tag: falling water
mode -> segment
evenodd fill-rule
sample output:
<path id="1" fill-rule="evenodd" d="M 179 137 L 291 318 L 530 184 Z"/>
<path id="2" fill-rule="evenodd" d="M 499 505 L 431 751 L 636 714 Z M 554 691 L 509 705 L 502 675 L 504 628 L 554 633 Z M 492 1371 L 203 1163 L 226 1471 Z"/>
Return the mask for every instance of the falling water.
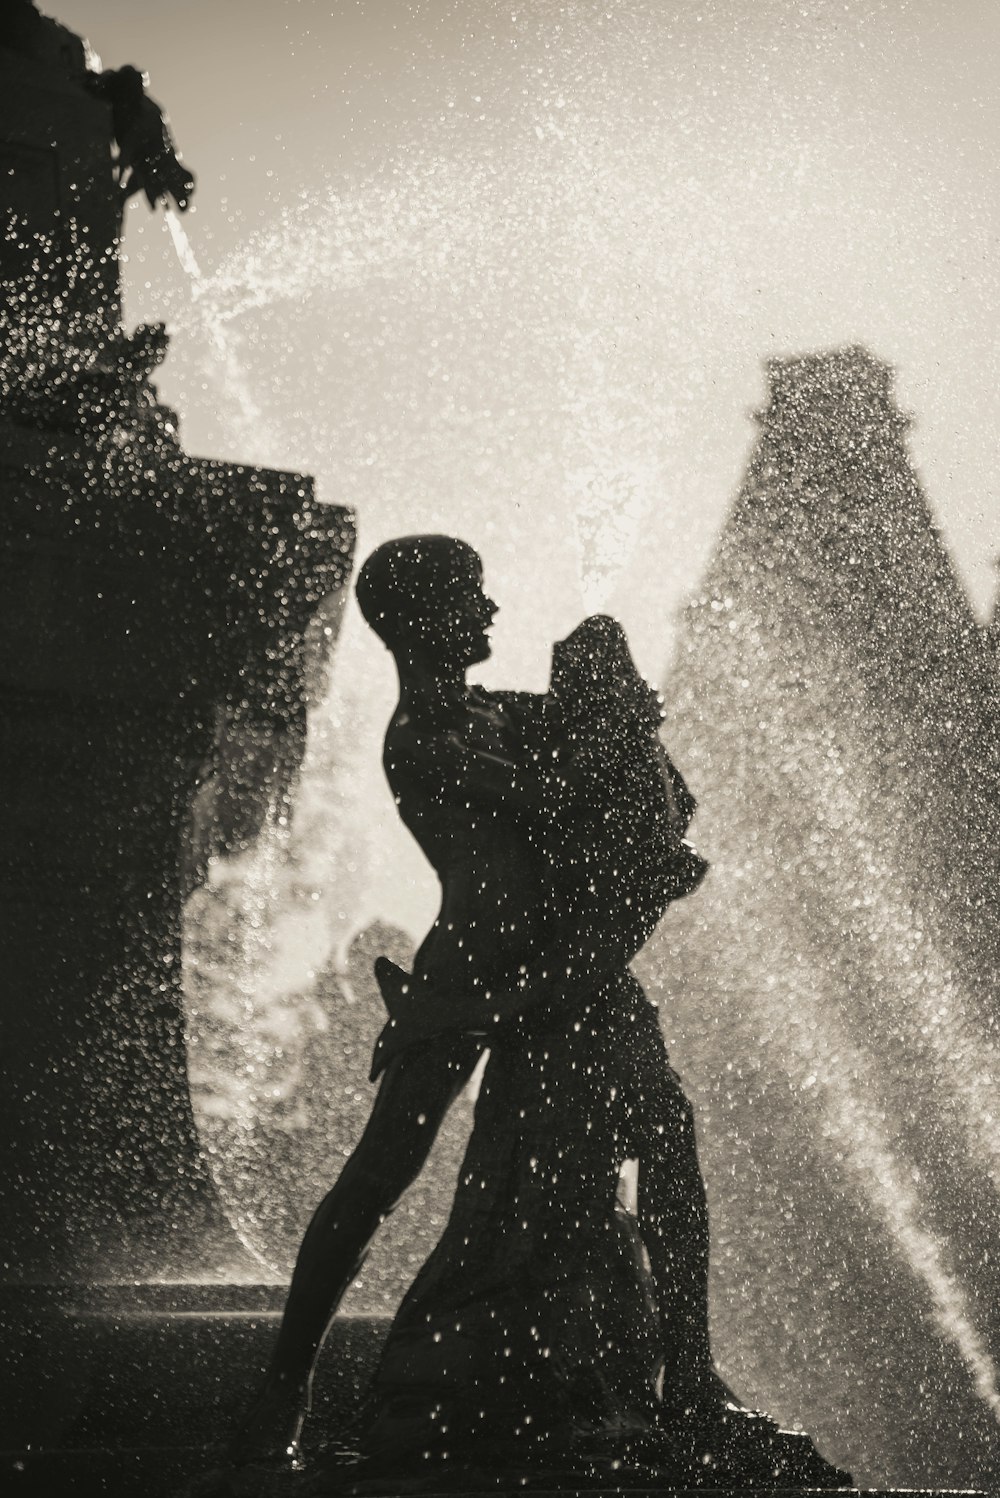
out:
<path id="1" fill-rule="evenodd" d="M 784 1054 L 784 1069 L 799 1092 L 815 1087 L 821 1092 L 826 1135 L 838 1145 L 874 1216 L 880 1219 L 913 1275 L 926 1286 L 941 1333 L 955 1346 L 969 1370 L 978 1394 L 1000 1425 L 1000 1373 L 976 1327 L 959 1280 L 945 1267 L 946 1247 L 922 1221 L 925 1210 L 918 1191 L 905 1179 L 904 1164 L 891 1146 L 887 1123 L 876 1114 L 881 1082 L 869 1058 L 853 1045 L 828 1008 L 818 1016 L 808 1034 L 795 1024 L 778 1027 Z M 800 966 L 796 972 L 800 1001 L 799 1013 L 808 1013 L 818 995 L 828 989 L 829 979 L 822 969 Z M 830 1057 L 837 1057 L 835 1070 L 828 1065 Z"/>
<path id="2" fill-rule="evenodd" d="M 258 1151 L 250 1145 L 261 1121 L 296 1081 L 295 1068 L 284 1063 L 289 1038 L 277 1015 L 268 1013 L 261 981 L 268 968 L 272 947 L 269 912 L 279 890 L 278 872 L 286 841 L 279 823 L 279 799 L 272 794 L 256 846 L 239 870 L 215 862 L 206 890 L 197 894 L 189 908 L 185 973 L 188 996 L 189 1070 L 201 1135 L 217 1187 L 241 1241 L 271 1273 L 275 1267 L 259 1250 L 269 1237 L 260 1231 L 259 1218 L 267 1203 L 241 1173 L 257 1159 Z M 217 943 L 193 941 L 192 922 L 203 931 L 221 919 L 223 926 Z M 235 907 L 224 886 L 238 878 L 239 891 Z"/>
<path id="3" fill-rule="evenodd" d="M 164 219 L 174 246 L 178 260 L 185 272 L 196 286 L 203 286 L 203 277 L 191 243 L 177 213 L 172 206 L 167 205 L 164 210 Z"/>
<path id="4" fill-rule="evenodd" d="M 245 442 L 249 440 L 256 447 L 277 440 L 272 431 L 268 411 L 255 397 L 240 354 L 238 327 L 225 313 L 211 293 L 210 283 L 203 274 L 189 237 L 176 211 L 168 206 L 164 213 L 164 219 L 180 265 L 191 283 L 191 306 L 198 330 L 202 335 L 216 365 L 219 379 L 235 409 L 237 437 Z"/>
<path id="5" fill-rule="evenodd" d="M 717 1201 L 720 1345 L 737 1366 L 732 1377 L 817 1430 L 835 1400 L 864 1466 L 880 1481 L 918 1462 L 940 1482 L 987 1469 L 1000 1417 L 993 1244 L 1000 1223 L 994 1102 L 1000 1067 L 990 1011 L 977 991 L 975 950 L 941 916 L 962 917 L 947 901 L 929 816 L 926 828 L 891 799 L 901 784 L 918 807 L 925 780 L 946 795 L 948 765 L 931 758 L 934 720 L 904 680 L 891 701 L 873 687 L 852 651 L 889 651 L 900 608 L 881 553 L 873 570 L 878 588 L 849 621 L 830 622 L 824 586 L 839 579 L 826 548 L 838 515 L 825 491 L 810 540 L 783 570 L 762 565 L 760 513 L 769 502 L 750 477 L 737 501 L 700 609 L 695 610 L 672 703 L 678 754 L 704 799 L 695 834 L 715 865 L 698 898 L 668 916 L 643 965 L 660 992 L 679 1063 L 701 1098 L 702 1143 Z M 907 646 L 914 663 L 935 655 L 964 602 L 940 582 Z M 798 1339 L 809 1348 L 807 1404 L 774 1374 Z M 978 639 L 955 629 L 959 648 L 946 664 L 956 694 L 975 667 Z M 869 1393 L 852 1406 L 837 1359 L 850 1364 Z M 906 587 L 920 589 L 921 571 L 901 544 L 899 567 Z M 777 1315 L 786 1327 L 780 1354 L 756 1327 Z M 951 755 L 986 752 L 968 734 L 947 740 Z M 901 745 L 900 768 L 883 765 L 885 732 Z M 799 503 L 795 491 L 774 480 L 774 507 Z M 764 1291 L 747 1278 L 768 1274 L 773 1284 Z M 970 763 L 959 784 L 976 784 Z"/>

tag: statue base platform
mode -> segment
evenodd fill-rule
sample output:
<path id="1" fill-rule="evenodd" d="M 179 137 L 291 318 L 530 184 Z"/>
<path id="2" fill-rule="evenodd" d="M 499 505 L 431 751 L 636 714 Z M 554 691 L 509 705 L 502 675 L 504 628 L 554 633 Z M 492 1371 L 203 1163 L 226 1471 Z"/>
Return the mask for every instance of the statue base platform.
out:
<path id="1" fill-rule="evenodd" d="M 381 1318 L 345 1318 L 334 1325 L 317 1372 L 312 1417 L 305 1433 L 303 1471 L 252 1465 L 235 1470 L 225 1465 L 224 1444 L 262 1378 L 286 1293 L 283 1285 L 168 1284 L 110 1285 L 5 1289 L 0 1298 L 0 1456 L 3 1491 L 15 1498 L 291 1498 L 387 1498 L 391 1495 L 554 1495 L 722 1493 L 800 1494 L 820 1486 L 805 1468 L 797 1478 L 760 1468 L 744 1474 L 707 1467 L 681 1481 L 640 1461 L 638 1451 L 616 1469 L 608 1441 L 572 1466 L 547 1464 L 541 1455 L 517 1469 L 513 1452 L 481 1452 L 474 1463 L 442 1464 L 402 1475 L 353 1456 L 361 1418 L 360 1397 L 370 1378 L 389 1324 Z"/>
<path id="2" fill-rule="evenodd" d="M 852 1476 L 825 1461 L 806 1434 L 781 1429 L 768 1417 L 732 1406 L 710 1430 L 684 1431 L 638 1417 L 583 1426 L 553 1424 L 542 1433 L 524 1428 L 515 1439 L 478 1437 L 459 1444 L 445 1435 L 438 1450 L 420 1453 L 410 1446 L 403 1457 L 369 1438 L 362 1460 L 319 1458 L 325 1473 L 318 1473 L 309 1492 L 334 1498 L 380 1498 L 391 1493 L 434 1494 L 494 1493 L 508 1489 L 524 1492 L 626 1492 L 726 1490 L 853 1491 Z"/>
<path id="3" fill-rule="evenodd" d="M 226 1440 L 262 1380 L 286 1294 L 286 1285 L 198 1283 L 109 1284 L 78 1286 L 0 1287 L 0 1492 L 19 1498 L 175 1498 L 196 1476 L 219 1466 Z M 357 1420 L 358 1390 L 366 1385 L 389 1323 L 379 1318 L 344 1318 L 328 1341 L 314 1391 L 315 1430 L 352 1430 Z"/>

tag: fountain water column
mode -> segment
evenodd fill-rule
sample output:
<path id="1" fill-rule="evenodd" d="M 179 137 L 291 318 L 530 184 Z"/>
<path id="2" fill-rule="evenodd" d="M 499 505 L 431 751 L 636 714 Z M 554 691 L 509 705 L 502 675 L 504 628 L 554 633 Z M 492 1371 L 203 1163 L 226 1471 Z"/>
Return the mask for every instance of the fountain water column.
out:
<path id="1" fill-rule="evenodd" d="M 703 580 L 680 625 L 678 657 L 666 690 L 671 746 L 701 802 L 693 834 L 713 868 L 697 898 L 676 906 L 639 962 L 645 981 L 664 990 L 672 1053 L 693 1093 L 713 1224 L 717 1354 L 738 1392 L 785 1420 L 800 1420 L 864 1486 L 925 1480 L 950 1487 L 995 1482 L 999 1279 L 994 1261 L 1000 1133 L 996 1131 L 995 975 L 998 957 L 1000 685 L 988 631 L 977 623 L 908 453 L 890 367 L 861 346 L 768 360 L 769 397 L 746 473 Z"/>
<path id="2" fill-rule="evenodd" d="M 180 983 L 181 901 L 220 828 L 204 815 L 218 740 L 235 719 L 271 741 L 278 779 L 287 784 L 302 752 L 304 733 L 304 634 L 309 621 L 345 583 L 354 537 L 348 511 L 316 504 L 308 478 L 188 457 L 179 446 L 176 416 L 158 404 L 148 373 L 166 350 L 162 329 L 122 332 L 117 253 L 120 200 L 113 167 L 111 110 L 86 69 L 82 42 L 23 2 L 11 6 L 0 25 L 0 162 L 10 216 L 1 252 L 5 356 L 0 376 L 0 540 L 4 562 L 0 633 L 0 762 L 5 801 L 0 877 L 4 914 L 0 948 L 6 1040 L 0 1085 L 2 1275 L 8 1285 L 248 1278 L 254 1271 L 216 1201 L 198 1145 L 188 1094 Z M 243 808 L 243 839 L 265 815 L 261 805 Z M 191 854 L 192 803 L 199 787 L 200 833 Z"/>

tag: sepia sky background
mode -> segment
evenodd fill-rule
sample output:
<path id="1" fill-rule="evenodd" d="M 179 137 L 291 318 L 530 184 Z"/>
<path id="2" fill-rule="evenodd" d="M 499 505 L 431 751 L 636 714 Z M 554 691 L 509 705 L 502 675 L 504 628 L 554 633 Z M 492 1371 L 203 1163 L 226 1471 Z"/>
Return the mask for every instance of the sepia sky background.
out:
<path id="1" fill-rule="evenodd" d="M 89 37 L 106 66 L 143 66 L 199 184 L 184 243 L 140 203 L 128 211 L 127 318 L 166 319 L 174 335 L 160 394 L 179 409 L 188 450 L 311 472 L 322 498 L 357 508 L 360 554 L 393 532 L 444 528 L 480 546 L 501 612 L 487 681 L 540 687 L 551 641 L 596 606 L 620 614 L 646 674 L 660 678 L 669 658 L 672 616 L 696 583 L 746 462 L 766 357 L 861 341 L 898 368 L 897 400 L 914 418 L 910 447 L 941 528 L 981 619 L 991 610 L 1000 537 L 997 496 L 1000 369 L 997 253 L 1000 9 L 977 0 L 605 0 L 513 0 L 201 1 L 58 0 L 58 18 Z M 353 860 L 353 898 L 416 929 L 434 907 L 426 876 L 399 835 L 378 768 L 379 734 L 392 704 L 392 671 L 350 608 L 323 717 L 333 734 L 327 757 L 365 808 L 365 830 L 337 811 Z"/>

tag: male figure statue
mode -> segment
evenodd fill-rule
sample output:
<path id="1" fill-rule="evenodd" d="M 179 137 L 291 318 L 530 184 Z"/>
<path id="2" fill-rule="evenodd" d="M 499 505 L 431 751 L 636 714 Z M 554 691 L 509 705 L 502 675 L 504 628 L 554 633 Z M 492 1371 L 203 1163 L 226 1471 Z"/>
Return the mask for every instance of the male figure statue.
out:
<path id="1" fill-rule="evenodd" d="M 313 1365 L 327 1328 L 377 1229 L 423 1166 L 441 1121 L 492 1035 L 504 1044 L 501 1022 L 543 999 L 573 1001 L 566 976 L 584 959 L 590 982 L 624 968 L 649 936 L 663 910 L 622 906 L 585 934 L 560 928 L 559 913 L 536 897 L 545 877 L 538 825 L 559 790 L 542 722 L 541 699 L 524 694 L 495 694 L 467 685 L 466 672 L 491 653 L 487 633 L 497 608 L 484 591 L 480 557 L 466 544 L 443 536 L 414 536 L 384 544 L 367 560 L 357 582 L 362 614 L 393 654 L 399 677 L 399 700 L 386 733 L 383 764 L 401 816 L 434 868 L 442 887 L 441 911 L 416 956 L 412 980 L 385 963 L 378 975 L 391 1010 L 461 1012 L 461 1024 L 431 1023 L 428 1035 L 393 1054 L 391 1032 L 379 1065 L 389 1057 L 364 1135 L 333 1188 L 320 1204 L 302 1242 L 266 1385 L 230 1447 L 239 1462 L 296 1451 Z M 663 1159 L 655 1173 L 657 1199 L 644 1204 L 651 1275 L 676 1331 L 672 1385 L 714 1414 L 729 1393 L 712 1369 L 707 1332 L 708 1225 L 690 1109 L 663 1051 L 660 1093 L 668 1098 Z"/>

